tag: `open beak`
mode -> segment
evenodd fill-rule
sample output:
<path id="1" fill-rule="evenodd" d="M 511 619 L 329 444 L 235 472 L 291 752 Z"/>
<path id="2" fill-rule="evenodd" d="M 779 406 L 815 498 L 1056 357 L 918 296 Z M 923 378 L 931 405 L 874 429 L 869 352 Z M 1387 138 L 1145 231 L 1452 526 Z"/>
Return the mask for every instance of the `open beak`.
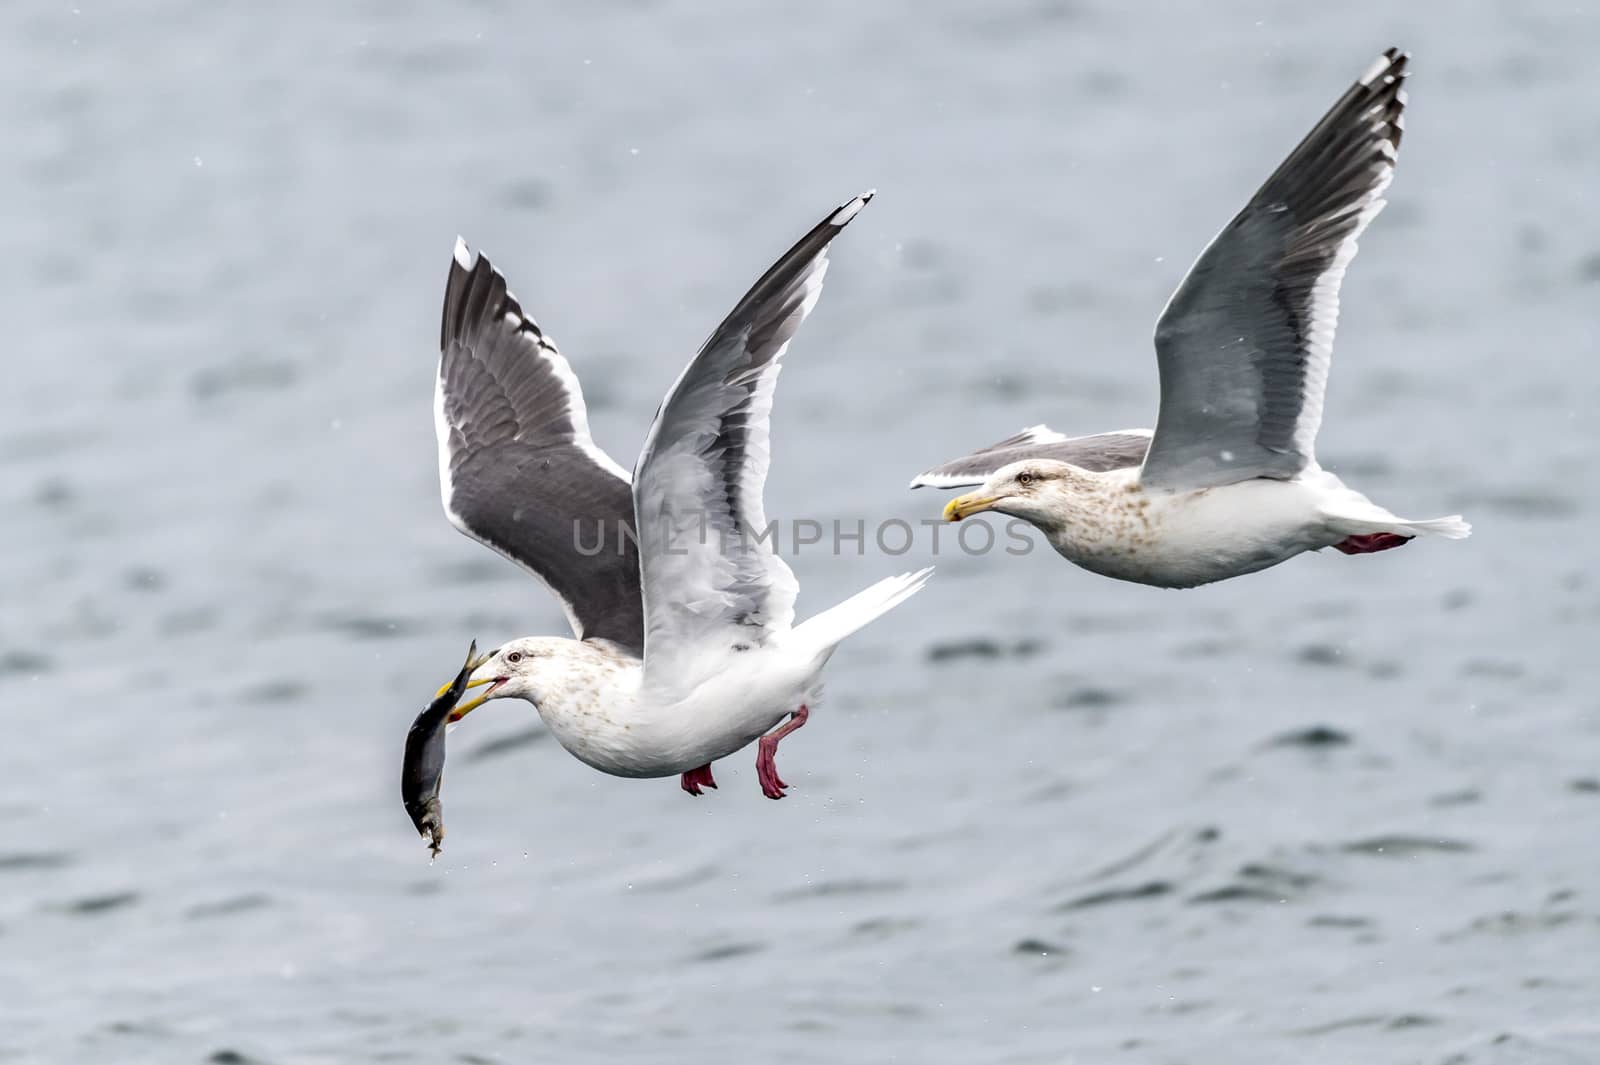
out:
<path id="1" fill-rule="evenodd" d="M 502 676 L 470 680 L 466 686 L 469 688 L 490 685 L 483 693 L 472 699 L 457 705 L 450 713 L 447 719 L 449 723 L 458 722 L 470 712 L 493 698 L 496 691 L 511 678 Z"/>
<path id="2" fill-rule="evenodd" d="M 508 681 L 508 677 L 486 677 L 467 681 L 463 688 L 468 689 L 492 685 L 486 692 L 471 700 L 457 705 L 450 713 L 448 721 L 452 723 L 457 722 L 468 713 L 493 697 L 494 690 Z M 491 651 L 480 656 L 474 656 L 470 651 L 466 667 L 470 671 L 476 670 L 489 661 L 497 652 Z M 435 699 L 441 698 L 453 687 L 450 682 L 440 688 L 436 694 Z"/>
<path id="3" fill-rule="evenodd" d="M 970 493 L 953 498 L 944 508 L 943 517 L 948 522 L 958 522 L 967 517 L 980 512 L 991 510 L 1001 497 L 981 495 L 977 493 Z"/>

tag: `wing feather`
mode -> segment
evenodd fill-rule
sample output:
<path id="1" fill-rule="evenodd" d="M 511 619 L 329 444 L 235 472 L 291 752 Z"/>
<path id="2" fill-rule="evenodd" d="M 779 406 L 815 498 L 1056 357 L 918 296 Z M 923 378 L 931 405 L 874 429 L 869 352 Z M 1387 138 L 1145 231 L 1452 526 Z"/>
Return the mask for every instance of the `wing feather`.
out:
<path id="1" fill-rule="evenodd" d="M 447 517 L 460 531 L 506 556 L 543 581 L 561 602 L 577 637 L 611 640 L 638 655 L 643 652 L 643 611 L 636 544 L 628 533 L 634 519 L 629 475 L 592 441 L 581 387 L 569 364 L 509 291 L 504 278 L 484 255 L 473 256 L 459 240 L 448 277 L 441 326 L 441 356 L 434 400 L 442 498 Z"/>
<path id="2" fill-rule="evenodd" d="M 1172 488 L 1209 487 L 1257 477 L 1288 479 L 1312 463 L 1339 309 L 1339 287 L 1362 232 L 1383 206 L 1382 193 L 1390 182 L 1403 128 L 1407 55 L 1391 48 L 1348 90 L 1200 256 L 1170 300 L 1156 326 L 1155 339 L 1161 382 L 1160 414 L 1140 478 L 1148 485 Z"/>
<path id="3" fill-rule="evenodd" d="M 1066 462 L 1096 473 L 1136 466 L 1143 462 L 1151 440 L 1151 430 L 1132 429 L 1072 438 L 1039 424 L 969 455 L 945 463 L 923 472 L 911 481 L 910 487 L 956 488 L 980 485 L 993 473 L 1014 462 L 1032 458 L 1043 458 Z"/>
<path id="4" fill-rule="evenodd" d="M 788 344 L 821 293 L 828 244 L 872 197 L 869 192 L 839 207 L 789 250 L 761 277 L 705 342 L 668 393 L 652 425 L 635 472 L 634 493 L 641 549 L 647 679 L 690 684 L 705 663 L 719 661 L 719 652 L 753 646 L 791 626 L 797 585 L 791 571 L 773 549 L 762 498 L 769 464 L 769 422 L 775 385 Z"/>

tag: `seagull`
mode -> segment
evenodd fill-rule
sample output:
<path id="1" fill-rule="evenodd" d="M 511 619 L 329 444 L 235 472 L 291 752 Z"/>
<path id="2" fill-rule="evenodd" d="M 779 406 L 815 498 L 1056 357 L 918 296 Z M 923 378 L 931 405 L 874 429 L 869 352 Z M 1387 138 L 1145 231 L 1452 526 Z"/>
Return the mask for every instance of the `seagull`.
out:
<path id="1" fill-rule="evenodd" d="M 1350 555 L 1401 547 L 1419 534 L 1465 539 L 1471 528 L 1459 515 L 1421 521 L 1398 518 L 1319 467 L 1314 453 L 1339 306 L 1339 286 L 1362 232 L 1383 206 L 1402 134 L 1407 54 L 1390 48 L 1344 94 L 1193 264 L 1157 321 L 1154 339 L 1161 380 L 1157 427 L 1070 438 L 1041 425 L 919 475 L 910 487 L 980 487 L 949 502 L 943 516 L 953 522 L 986 510 L 1010 515 L 1038 526 L 1058 553 L 1079 566 L 1107 577 L 1162 587 L 1193 587 L 1261 570 L 1301 553 L 1331 547 Z"/>
<path id="2" fill-rule="evenodd" d="M 520 305 L 490 261 L 458 240 L 446 286 L 435 407 L 443 506 L 452 525 L 538 576 L 563 604 L 575 638 L 532 636 L 505 643 L 477 664 L 465 686 L 485 689 L 449 712 L 454 723 L 490 699 L 528 700 L 565 750 L 601 772 L 636 778 L 677 776 L 691 796 L 716 786 L 710 764 L 756 741 L 759 786 L 769 799 L 783 798 L 786 787 L 774 764 L 779 741 L 805 724 L 820 695 L 822 669 L 842 640 L 922 589 L 932 569 L 893 576 L 794 626 L 797 583 L 788 565 L 775 554 L 762 498 L 769 464 L 769 420 L 782 356 L 821 292 L 829 244 L 873 197 L 869 191 L 832 211 L 762 276 L 706 341 L 673 385 L 655 416 L 632 477 L 593 442 L 578 380 L 567 360 Z"/>

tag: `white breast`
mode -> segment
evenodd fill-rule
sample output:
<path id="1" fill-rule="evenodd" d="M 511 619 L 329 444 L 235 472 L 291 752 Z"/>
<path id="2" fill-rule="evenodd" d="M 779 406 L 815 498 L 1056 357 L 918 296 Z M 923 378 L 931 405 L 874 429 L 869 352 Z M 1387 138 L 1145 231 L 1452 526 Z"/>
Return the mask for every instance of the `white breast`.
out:
<path id="1" fill-rule="evenodd" d="M 667 777 L 705 765 L 745 747 L 804 703 L 813 707 L 821 689 L 817 665 L 786 654 L 780 645 L 731 654 L 727 665 L 690 693 L 662 693 L 642 683 L 643 672 L 637 664 L 603 678 L 574 671 L 565 678 L 558 695 L 537 705 L 542 720 L 568 752 L 597 770 L 624 777 Z"/>
<path id="2" fill-rule="evenodd" d="M 1315 493 L 1297 482 L 1256 480 L 1191 492 L 1147 491 L 1137 484 L 1113 487 L 1096 508 L 1097 516 L 1074 522 L 1051 540 L 1061 554 L 1087 569 L 1114 578 L 1165 587 L 1193 587 L 1266 568 L 1313 547 L 1322 546 L 1323 523 L 1315 508 Z"/>

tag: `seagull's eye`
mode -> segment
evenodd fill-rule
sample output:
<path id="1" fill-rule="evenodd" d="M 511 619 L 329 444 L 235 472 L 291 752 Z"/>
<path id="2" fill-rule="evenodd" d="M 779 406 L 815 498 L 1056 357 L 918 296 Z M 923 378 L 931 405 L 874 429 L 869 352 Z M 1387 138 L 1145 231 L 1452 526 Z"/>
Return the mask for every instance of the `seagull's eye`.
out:
<path id="1" fill-rule="evenodd" d="M 1017 479 L 1018 484 L 1025 487 L 1031 485 L 1036 479 L 1036 475 L 1030 472 L 1025 472 L 1018 474 Z"/>
<path id="2" fill-rule="evenodd" d="M 522 652 L 518 651 L 513 651 L 506 656 L 509 663 L 514 664 L 518 663 L 522 660 L 523 656 Z"/>

